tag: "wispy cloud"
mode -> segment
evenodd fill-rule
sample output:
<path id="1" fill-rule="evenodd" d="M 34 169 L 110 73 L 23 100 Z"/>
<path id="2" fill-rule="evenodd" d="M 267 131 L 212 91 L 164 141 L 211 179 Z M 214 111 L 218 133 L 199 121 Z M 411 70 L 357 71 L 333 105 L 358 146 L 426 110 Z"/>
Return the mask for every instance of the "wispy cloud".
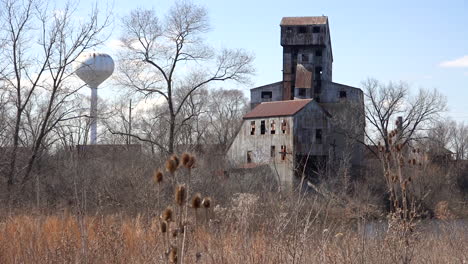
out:
<path id="1" fill-rule="evenodd" d="M 468 72 L 465 72 L 464 75 L 467 76 L 468 76 Z"/>
<path id="2" fill-rule="evenodd" d="M 468 55 L 453 60 L 445 61 L 441 63 L 440 64 L 441 67 L 468 67 Z"/>

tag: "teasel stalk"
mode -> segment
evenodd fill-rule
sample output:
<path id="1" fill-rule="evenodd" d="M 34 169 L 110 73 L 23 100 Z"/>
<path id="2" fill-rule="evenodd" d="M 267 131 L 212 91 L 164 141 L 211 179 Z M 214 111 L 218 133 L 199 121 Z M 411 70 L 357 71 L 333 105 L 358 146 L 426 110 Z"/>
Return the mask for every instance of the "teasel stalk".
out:
<path id="1" fill-rule="evenodd" d="M 202 204 L 200 204 L 204 207 L 202 208 L 205 208 L 205 218 L 207 224 L 208 222 L 209 217 L 208 219 L 209 208 L 211 207 L 212 202 L 210 197 L 205 197 L 204 199 L 203 197 Z"/>
<path id="2" fill-rule="evenodd" d="M 201 207 L 202 203 L 202 198 L 200 193 L 196 193 L 192 198 L 191 203 L 191 207 L 194 209 L 195 213 L 195 225 L 197 225 L 197 217 L 198 219 L 197 213 L 199 208 Z"/>

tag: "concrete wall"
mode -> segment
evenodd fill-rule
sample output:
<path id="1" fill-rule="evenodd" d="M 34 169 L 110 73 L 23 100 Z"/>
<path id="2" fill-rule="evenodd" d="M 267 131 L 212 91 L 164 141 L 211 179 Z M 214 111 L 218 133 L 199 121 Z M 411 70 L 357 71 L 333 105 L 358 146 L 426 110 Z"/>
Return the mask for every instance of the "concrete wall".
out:
<path id="1" fill-rule="evenodd" d="M 243 121 L 242 125 L 235 139 L 227 152 L 227 156 L 231 166 L 236 167 L 250 167 L 247 163 L 247 152 L 252 150 L 252 163 L 257 164 L 269 164 L 274 172 L 277 172 L 283 185 L 292 185 L 294 172 L 293 171 L 293 139 L 294 123 L 292 117 L 273 117 L 271 118 L 247 119 Z M 262 120 L 265 120 L 266 128 L 265 134 L 260 134 L 260 125 Z M 285 145 L 287 154 L 283 161 L 280 153 L 281 150 L 281 145 Z M 281 121 L 284 119 L 287 123 L 287 128 L 284 135 L 281 130 Z M 271 121 L 275 121 L 276 127 L 276 134 L 271 134 L 270 125 Z M 255 135 L 250 134 L 252 120 L 256 123 Z M 275 146 L 275 157 L 271 158 L 271 146 Z"/>

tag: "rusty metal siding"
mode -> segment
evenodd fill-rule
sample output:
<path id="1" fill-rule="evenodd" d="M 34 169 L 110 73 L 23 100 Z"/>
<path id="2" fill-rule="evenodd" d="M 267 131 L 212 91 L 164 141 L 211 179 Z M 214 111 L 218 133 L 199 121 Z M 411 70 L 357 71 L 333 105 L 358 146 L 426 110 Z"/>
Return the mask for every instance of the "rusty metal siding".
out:
<path id="1" fill-rule="evenodd" d="M 296 113 L 313 100 L 310 99 L 306 99 L 302 100 L 290 100 L 286 101 L 266 102 L 262 103 L 258 105 L 251 111 L 244 116 L 244 119 L 250 119 L 264 117 L 286 116 L 290 116 Z"/>
<path id="2" fill-rule="evenodd" d="M 294 25 L 294 26 L 301 25 L 312 25 L 327 24 L 328 22 L 328 17 L 326 16 L 309 16 L 307 17 L 283 17 L 280 24 L 281 26 L 285 26 Z"/>
<path id="3" fill-rule="evenodd" d="M 298 64 L 297 66 L 295 83 L 295 87 L 298 88 L 312 88 L 313 86 L 313 73 L 305 68 L 302 64 Z"/>

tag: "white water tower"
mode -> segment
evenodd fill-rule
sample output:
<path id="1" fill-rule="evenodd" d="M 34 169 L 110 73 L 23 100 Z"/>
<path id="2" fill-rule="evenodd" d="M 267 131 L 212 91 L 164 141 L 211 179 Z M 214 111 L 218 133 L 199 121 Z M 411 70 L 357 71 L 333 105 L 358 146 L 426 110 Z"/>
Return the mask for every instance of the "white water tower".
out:
<path id="1" fill-rule="evenodd" d="M 97 89 L 99 85 L 112 75 L 114 68 L 114 61 L 108 54 L 95 52 L 84 52 L 76 59 L 76 63 L 74 68 L 76 75 L 88 85 L 91 89 L 91 108 L 90 112 L 91 122 L 91 144 L 96 144 L 97 138 Z"/>

